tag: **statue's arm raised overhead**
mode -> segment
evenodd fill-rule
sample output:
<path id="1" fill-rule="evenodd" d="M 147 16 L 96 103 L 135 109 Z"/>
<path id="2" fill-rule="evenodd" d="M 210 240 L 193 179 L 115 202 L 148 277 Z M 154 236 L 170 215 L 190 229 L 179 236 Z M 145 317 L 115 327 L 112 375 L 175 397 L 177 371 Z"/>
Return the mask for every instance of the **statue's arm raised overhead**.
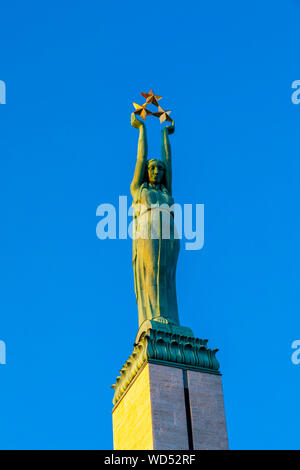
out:
<path id="1" fill-rule="evenodd" d="M 171 147 L 169 139 L 169 134 L 170 134 L 174 133 L 175 129 L 174 123 L 173 121 L 171 126 L 166 126 L 163 130 L 162 128 L 161 145 L 161 158 L 164 163 L 165 163 L 166 173 L 166 181 L 167 189 L 170 195 L 172 195 L 172 170 L 171 151 Z"/>
<path id="2" fill-rule="evenodd" d="M 147 144 L 146 129 L 144 123 L 137 119 L 133 112 L 131 115 L 131 125 L 139 130 L 139 135 L 137 156 L 137 160 L 133 179 L 130 188 L 134 200 L 137 193 L 136 192 L 140 187 L 143 182 L 146 169 L 147 153 L 148 149 L 147 148 Z"/>

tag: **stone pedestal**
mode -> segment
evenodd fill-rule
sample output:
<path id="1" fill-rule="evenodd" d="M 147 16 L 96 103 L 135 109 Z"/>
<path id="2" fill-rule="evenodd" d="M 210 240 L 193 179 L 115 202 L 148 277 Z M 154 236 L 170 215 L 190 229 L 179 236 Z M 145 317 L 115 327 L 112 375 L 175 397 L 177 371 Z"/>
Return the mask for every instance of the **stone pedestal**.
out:
<path id="1" fill-rule="evenodd" d="M 224 450 L 228 449 L 228 440 L 224 406 L 223 394 L 221 376 L 212 374 L 192 371 L 187 370 L 187 376 L 188 388 L 193 440 L 193 447 L 198 450 L 205 449 Z"/>
<path id="2" fill-rule="evenodd" d="M 227 449 L 228 445 L 221 378 L 218 362 L 215 357 L 216 350 L 209 350 L 206 345 L 207 341 L 194 338 L 190 329 L 176 326 L 161 325 L 149 321 L 138 334 L 133 353 L 123 367 L 114 387 L 115 391 L 113 417 L 114 450 L 186 450 L 209 449 Z"/>

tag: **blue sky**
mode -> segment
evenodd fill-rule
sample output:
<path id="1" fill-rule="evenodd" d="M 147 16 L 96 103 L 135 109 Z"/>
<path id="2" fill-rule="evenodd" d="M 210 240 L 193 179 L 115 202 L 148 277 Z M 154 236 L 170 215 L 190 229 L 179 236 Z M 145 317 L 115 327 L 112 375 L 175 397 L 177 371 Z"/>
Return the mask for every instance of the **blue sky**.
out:
<path id="1" fill-rule="evenodd" d="M 173 187 L 176 202 L 205 204 L 205 243 L 202 251 L 181 250 L 177 273 L 177 289 L 181 324 L 192 328 L 196 336 L 209 339 L 210 347 L 219 347 L 230 445 L 232 449 L 299 449 L 299 401 L 300 367 L 291 363 L 291 343 L 300 338 L 299 173 L 299 143 L 300 105 L 291 104 L 291 83 L 299 78 L 299 0 L 187 2 L 111 2 L 81 1 L 21 2 L 12 0 L 1 5 L 1 44 L 0 77 L 7 85 L 7 105 L 0 105 L 0 176 L 1 216 L 0 251 L 1 260 L 0 337 L 7 345 L 7 365 L 0 365 L 0 449 L 112 449 L 112 391 L 110 387 L 132 349 L 138 325 L 131 262 L 131 240 L 99 240 L 96 236 L 96 207 L 102 203 L 117 204 L 119 195 L 128 195 L 136 157 L 137 132 L 129 124 L 133 101 L 143 102 L 139 92 L 153 90 L 164 97 L 161 104 L 171 110 L 177 127 L 173 137 Z M 149 156 L 158 156 L 160 147 L 159 122 L 149 118 Z"/>

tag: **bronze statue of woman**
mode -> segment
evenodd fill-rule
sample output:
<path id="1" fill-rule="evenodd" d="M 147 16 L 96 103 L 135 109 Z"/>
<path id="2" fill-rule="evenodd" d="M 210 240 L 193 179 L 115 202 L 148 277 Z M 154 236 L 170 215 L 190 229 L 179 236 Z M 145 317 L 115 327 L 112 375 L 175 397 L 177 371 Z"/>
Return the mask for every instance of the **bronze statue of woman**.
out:
<path id="1" fill-rule="evenodd" d="M 173 211 L 167 209 L 175 203 L 172 197 L 172 180 L 171 149 L 168 135 L 174 133 L 174 124 L 165 127 L 162 131 L 162 141 L 161 160 L 157 159 L 147 160 L 147 141 L 145 124 L 136 118 L 136 114 L 132 113 L 131 118 L 131 125 L 139 130 L 137 158 L 134 175 L 130 188 L 133 199 L 135 230 L 133 241 L 133 263 L 135 290 L 139 317 L 139 327 L 146 320 L 154 320 L 172 324 L 179 325 L 176 289 L 176 268 L 180 245 L 179 239 L 175 237 L 176 232 Z M 167 218 L 169 226 L 169 237 L 163 237 L 162 220 Z"/>

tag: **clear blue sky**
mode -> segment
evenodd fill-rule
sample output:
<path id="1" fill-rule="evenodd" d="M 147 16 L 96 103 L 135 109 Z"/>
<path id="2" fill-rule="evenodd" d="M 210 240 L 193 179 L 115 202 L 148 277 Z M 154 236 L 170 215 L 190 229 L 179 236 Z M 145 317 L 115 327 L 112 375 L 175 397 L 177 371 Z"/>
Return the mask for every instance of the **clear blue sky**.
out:
<path id="1" fill-rule="evenodd" d="M 142 102 L 139 92 L 153 89 L 165 98 L 161 103 L 172 110 L 177 132 L 172 137 L 174 165 L 174 194 L 176 202 L 205 204 L 205 247 L 197 252 L 181 250 L 176 277 L 181 324 L 192 328 L 196 336 L 209 339 L 209 346 L 219 348 L 218 358 L 221 362 L 230 445 L 232 449 L 299 449 L 299 403 L 300 367 L 291 363 L 291 341 L 300 339 L 299 172 L 300 105 L 291 104 L 291 83 L 300 78 L 299 55 L 299 0 L 185 2 L 118 2 L 80 1 L 12 1 L 1 4 L 1 41 L 0 79 L 7 83 L 7 105 L 0 105 L 1 197 L 0 268 L 0 338 L 7 343 L 7 365 L 0 365 L 0 449 L 112 449 L 112 391 L 110 387 L 131 351 L 138 324 L 131 263 L 131 240 L 100 241 L 96 237 L 96 207 L 102 203 L 117 203 L 119 195 L 128 195 L 136 157 L 137 132 L 129 124 L 133 101 Z M 160 147 L 159 124 L 150 120 L 150 156 L 157 156 Z"/>

